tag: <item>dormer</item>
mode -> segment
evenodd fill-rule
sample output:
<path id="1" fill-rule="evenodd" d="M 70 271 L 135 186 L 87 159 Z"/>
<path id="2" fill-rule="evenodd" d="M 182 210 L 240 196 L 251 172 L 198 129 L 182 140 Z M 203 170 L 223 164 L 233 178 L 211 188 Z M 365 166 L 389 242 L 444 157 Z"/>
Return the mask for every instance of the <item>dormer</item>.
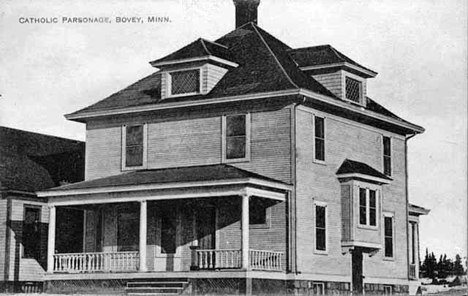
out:
<path id="1" fill-rule="evenodd" d="M 310 75 L 338 97 L 347 102 L 365 107 L 366 103 L 366 88 L 367 78 L 371 78 L 376 77 L 377 73 L 360 65 L 335 49 L 329 45 L 317 46 L 290 50 L 290 54 L 301 70 Z"/>
<path id="2" fill-rule="evenodd" d="M 238 66 L 234 61 L 227 47 L 221 44 L 202 39 L 200 38 L 177 51 L 163 58 L 150 62 L 152 66 L 160 69 L 161 79 L 161 99 L 200 95 L 204 95 L 210 92 L 226 73 L 230 68 L 234 68 Z"/>

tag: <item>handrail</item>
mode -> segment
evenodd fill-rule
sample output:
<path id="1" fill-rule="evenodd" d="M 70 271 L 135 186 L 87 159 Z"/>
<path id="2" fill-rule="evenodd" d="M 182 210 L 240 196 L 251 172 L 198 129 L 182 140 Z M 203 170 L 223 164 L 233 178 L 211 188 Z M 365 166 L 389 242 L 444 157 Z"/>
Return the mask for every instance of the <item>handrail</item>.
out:
<path id="1" fill-rule="evenodd" d="M 75 273 L 82 272 L 111 271 L 134 271 L 138 270 L 139 260 L 139 252 L 135 251 L 129 252 L 99 252 L 77 253 L 70 253 L 54 254 L 53 256 L 54 260 L 53 272 L 59 272 Z"/>

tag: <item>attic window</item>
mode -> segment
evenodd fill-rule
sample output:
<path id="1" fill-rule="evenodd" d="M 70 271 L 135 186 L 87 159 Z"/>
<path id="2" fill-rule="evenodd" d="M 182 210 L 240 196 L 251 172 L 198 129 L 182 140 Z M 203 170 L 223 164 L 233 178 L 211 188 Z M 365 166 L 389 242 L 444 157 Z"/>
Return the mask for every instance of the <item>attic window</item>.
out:
<path id="1" fill-rule="evenodd" d="M 357 103 L 361 103 L 362 83 L 359 81 L 349 77 L 346 77 L 345 84 L 346 82 L 346 99 L 350 100 Z"/>
<path id="2" fill-rule="evenodd" d="M 200 69 L 194 69 L 192 70 L 188 70 L 173 72 L 169 74 L 170 80 L 170 85 L 171 89 L 170 94 L 173 96 L 181 95 L 196 94 L 200 93 Z"/>

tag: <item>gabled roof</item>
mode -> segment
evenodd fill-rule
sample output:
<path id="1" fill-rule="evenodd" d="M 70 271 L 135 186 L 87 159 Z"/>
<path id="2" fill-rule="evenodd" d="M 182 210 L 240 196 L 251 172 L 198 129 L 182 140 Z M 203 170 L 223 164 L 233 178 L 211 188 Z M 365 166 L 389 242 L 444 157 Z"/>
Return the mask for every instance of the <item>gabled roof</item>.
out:
<path id="1" fill-rule="evenodd" d="M 364 163 L 348 159 L 345 160 L 340 167 L 336 173 L 340 177 L 357 176 L 355 177 L 365 176 L 372 177 L 380 179 L 384 182 L 389 183 L 383 180 L 392 181 L 392 179 L 387 176 L 379 171 L 368 165 Z"/>
<path id="2" fill-rule="evenodd" d="M 330 45 L 322 45 L 318 46 L 308 47 L 293 49 L 290 50 L 289 53 L 300 68 L 312 68 L 320 66 L 332 65 L 336 65 L 340 64 L 344 65 L 347 63 L 368 72 L 369 77 L 373 77 L 377 75 L 377 72 L 374 71 L 359 64 L 350 58 L 340 52 L 334 48 Z"/>
<path id="3" fill-rule="evenodd" d="M 199 38 L 199 39 L 164 57 L 154 61 L 150 62 L 151 65 L 156 66 L 172 62 L 188 60 L 197 58 L 213 56 L 227 61 L 233 62 L 233 58 L 231 53 L 228 48 L 224 45 L 214 42 Z"/>
<path id="4" fill-rule="evenodd" d="M 15 129 L 4 127 L 0 127 L 0 190 L 31 192 L 48 188 L 58 185 L 60 181 L 71 178 L 69 181 L 75 181 L 82 180 L 84 169 L 84 157 L 85 143 L 80 141 L 72 140 Z M 75 169 L 81 171 L 76 173 Z M 71 166 L 75 164 L 75 168 Z"/>
<path id="5" fill-rule="evenodd" d="M 98 115 L 121 114 L 128 112 L 138 112 L 159 109 L 175 105 L 179 106 L 183 103 L 198 104 L 212 100 L 218 102 L 228 102 L 235 97 L 243 97 L 275 93 L 302 94 L 303 91 L 318 95 L 339 103 L 343 102 L 310 75 L 301 70 L 297 60 L 301 61 L 306 65 L 306 61 L 311 61 L 306 56 L 311 54 L 318 59 L 317 63 L 341 61 L 363 67 L 337 51 L 328 46 L 310 48 L 294 50 L 253 23 L 247 23 L 225 35 L 214 42 L 200 39 L 169 55 L 154 62 L 168 62 L 172 60 L 181 60 L 199 57 L 210 54 L 231 61 L 239 66 L 230 69 L 208 94 L 176 97 L 161 99 L 161 74 L 157 72 L 146 77 L 118 92 L 92 105 L 70 114 L 66 115 L 67 119 L 81 121 L 86 118 Z M 405 121 L 368 98 L 368 105 L 365 109 L 389 119 L 396 120 L 397 124 L 406 124 L 405 129 L 421 132 L 425 129 Z M 346 108 L 350 104 L 343 104 Z"/>
<path id="6" fill-rule="evenodd" d="M 45 191 L 65 191 L 89 189 L 107 188 L 112 187 L 123 187 L 143 185 L 154 184 L 183 183 L 189 183 L 207 181 L 233 180 L 251 178 L 282 184 L 286 183 L 279 181 L 232 166 L 224 164 L 218 164 L 216 165 L 210 165 L 186 167 L 171 168 L 144 170 L 134 171 L 127 173 L 76 183 L 53 188 Z"/>

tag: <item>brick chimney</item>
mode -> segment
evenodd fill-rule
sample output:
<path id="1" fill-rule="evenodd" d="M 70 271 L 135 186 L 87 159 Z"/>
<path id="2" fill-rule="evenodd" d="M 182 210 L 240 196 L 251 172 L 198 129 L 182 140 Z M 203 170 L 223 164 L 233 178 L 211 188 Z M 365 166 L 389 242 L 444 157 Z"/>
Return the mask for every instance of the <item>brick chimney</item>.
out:
<path id="1" fill-rule="evenodd" d="M 249 22 L 253 22 L 257 25 L 258 15 L 258 7 L 260 3 L 260 0 L 233 0 L 234 4 L 236 8 L 236 28 L 237 28 Z"/>

